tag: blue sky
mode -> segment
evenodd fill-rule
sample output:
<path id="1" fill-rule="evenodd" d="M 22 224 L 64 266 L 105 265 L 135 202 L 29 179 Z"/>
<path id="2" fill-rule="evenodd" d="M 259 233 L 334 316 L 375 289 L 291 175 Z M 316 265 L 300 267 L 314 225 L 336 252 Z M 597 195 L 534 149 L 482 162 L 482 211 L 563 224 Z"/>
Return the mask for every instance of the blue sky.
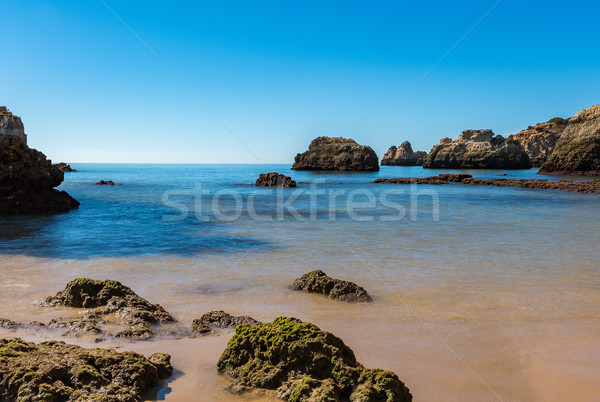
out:
<path id="1" fill-rule="evenodd" d="M 1 1 L 3 26 L 0 101 L 23 119 L 30 143 L 56 161 L 101 162 L 291 163 L 295 154 L 304 151 L 312 138 L 321 135 L 350 137 L 372 146 L 381 158 L 388 147 L 409 140 L 415 149 L 428 150 L 444 136 L 455 137 L 465 128 L 490 128 L 503 135 L 556 116 L 568 117 L 583 108 L 600 103 L 600 3 L 588 1 L 555 2 L 503 0 L 373 132 L 365 134 L 497 1 L 388 1 L 360 2 L 266 1 L 174 2 L 105 0 L 106 4 L 229 126 L 250 152 L 98 1 Z"/>

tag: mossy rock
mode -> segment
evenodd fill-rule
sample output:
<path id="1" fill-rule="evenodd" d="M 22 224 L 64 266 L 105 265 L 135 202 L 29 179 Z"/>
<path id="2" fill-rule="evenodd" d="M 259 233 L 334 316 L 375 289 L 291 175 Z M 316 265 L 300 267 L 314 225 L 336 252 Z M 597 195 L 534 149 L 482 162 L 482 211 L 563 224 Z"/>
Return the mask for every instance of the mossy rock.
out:
<path id="1" fill-rule="evenodd" d="M 159 380 L 170 376 L 172 372 L 169 355 L 158 353 L 147 358 L 139 354 L 131 352 L 120 353 L 110 349 L 88 349 L 55 341 L 44 342 L 37 344 L 26 342 L 19 338 L 0 339 L 0 400 L 39 401 L 88 401 L 92 400 L 105 401 L 141 401 L 144 391 L 158 384 Z"/>
<path id="2" fill-rule="evenodd" d="M 217 364 L 218 371 L 233 377 L 234 383 L 231 389 L 258 388 L 275 390 L 280 398 L 293 401 L 335 401 L 340 400 L 373 401 L 412 401 L 412 396 L 408 389 L 394 373 L 388 371 L 368 369 L 357 362 L 354 353 L 341 339 L 330 333 L 321 330 L 315 325 L 295 318 L 279 317 L 271 323 L 238 326 L 235 333 Z"/>
<path id="3" fill-rule="evenodd" d="M 304 275 L 293 282 L 292 287 L 295 290 L 303 290 L 314 293 L 319 293 L 328 296 L 333 299 L 349 302 L 371 302 L 372 299 L 365 289 L 352 282 L 332 278 L 328 276 L 321 270 L 315 270 Z"/>
<path id="4" fill-rule="evenodd" d="M 258 321 L 248 316 L 234 316 L 221 310 L 216 311 L 211 311 L 202 315 L 200 319 L 193 320 L 192 325 L 192 333 L 205 334 L 212 332 L 212 328 L 233 328 L 243 324 L 251 324 L 258 323 Z"/>

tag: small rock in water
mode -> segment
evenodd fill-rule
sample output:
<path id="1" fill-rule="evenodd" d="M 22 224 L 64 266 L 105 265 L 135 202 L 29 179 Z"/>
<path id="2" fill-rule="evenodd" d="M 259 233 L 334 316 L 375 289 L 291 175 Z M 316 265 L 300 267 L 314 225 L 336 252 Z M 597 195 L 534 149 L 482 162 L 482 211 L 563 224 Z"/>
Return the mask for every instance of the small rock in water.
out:
<path id="1" fill-rule="evenodd" d="M 98 182 L 94 184 L 99 185 L 113 185 L 114 187 L 115 183 L 111 180 L 101 180 Z"/>
<path id="2" fill-rule="evenodd" d="M 256 186 L 271 187 L 281 187 L 292 188 L 297 186 L 295 181 L 290 178 L 292 177 L 274 172 L 266 173 L 260 174 L 255 184 Z"/>
<path id="3" fill-rule="evenodd" d="M 221 310 L 219 311 L 212 311 L 205 314 L 199 319 L 193 320 L 192 327 L 192 332 L 203 334 L 211 332 L 213 328 L 235 328 L 240 325 L 245 324 L 253 324 L 258 323 L 258 321 L 248 316 L 233 316 Z"/>
<path id="4" fill-rule="evenodd" d="M 372 300 L 365 289 L 352 282 L 332 278 L 328 276 L 321 270 L 316 270 L 302 276 L 293 282 L 292 287 L 295 290 L 303 290 L 314 293 L 318 293 L 326 295 L 333 299 L 349 302 L 371 302 Z"/>

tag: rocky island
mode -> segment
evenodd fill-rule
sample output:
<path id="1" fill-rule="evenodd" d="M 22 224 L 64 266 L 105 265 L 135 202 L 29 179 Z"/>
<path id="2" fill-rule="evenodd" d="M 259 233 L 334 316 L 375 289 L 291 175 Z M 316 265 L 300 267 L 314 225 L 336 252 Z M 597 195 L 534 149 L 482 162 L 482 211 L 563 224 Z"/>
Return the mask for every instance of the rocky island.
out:
<path id="1" fill-rule="evenodd" d="M 539 173 L 545 174 L 600 175 L 600 105 L 596 105 L 589 108 L 582 110 L 569 120 L 568 124 L 562 135 L 556 144 L 552 153 L 541 167 Z"/>
<path id="2" fill-rule="evenodd" d="M 322 136 L 313 140 L 310 144 L 308 150 L 301 154 L 297 154 L 295 161 L 292 167 L 293 170 L 319 170 L 342 171 L 379 171 L 378 157 L 371 147 L 364 145 L 360 145 L 353 140 L 341 137 L 328 137 Z"/>
<path id="3" fill-rule="evenodd" d="M 423 160 L 427 153 L 423 151 L 418 151 L 414 152 L 411 145 L 407 140 L 398 147 L 392 145 L 384 155 L 381 161 L 381 166 L 422 166 Z"/>
<path id="4" fill-rule="evenodd" d="M 519 142 L 496 135 L 489 129 L 481 130 L 464 130 L 460 136 L 455 140 L 446 137 L 433 147 L 429 154 L 423 159 L 423 168 L 470 169 L 531 169 L 531 162 L 527 153 Z"/>

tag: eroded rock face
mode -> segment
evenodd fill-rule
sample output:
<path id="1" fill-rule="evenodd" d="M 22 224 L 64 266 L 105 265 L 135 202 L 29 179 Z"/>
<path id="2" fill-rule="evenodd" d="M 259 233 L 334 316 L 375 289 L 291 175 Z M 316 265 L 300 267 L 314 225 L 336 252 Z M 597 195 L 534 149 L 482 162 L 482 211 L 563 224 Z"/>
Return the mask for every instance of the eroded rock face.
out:
<path id="1" fill-rule="evenodd" d="M 88 349 L 55 341 L 44 342 L 37 344 L 26 342 L 19 338 L 0 339 L 0 400 L 21 401 L 84 401 L 95 400 L 118 401 L 141 401 L 145 391 L 158 383 L 160 379 L 170 377 L 172 370 L 169 354 L 157 353 L 148 358 L 133 352 L 124 352 L 120 353 L 110 349 Z"/>
<path id="2" fill-rule="evenodd" d="M 293 282 L 292 287 L 295 290 L 303 290 L 314 293 L 319 293 L 328 296 L 333 299 L 349 302 L 371 302 L 372 298 L 368 294 L 365 289 L 352 282 L 332 278 L 328 276 L 321 270 L 315 270 L 304 275 Z"/>
<path id="3" fill-rule="evenodd" d="M 233 316 L 221 310 L 217 311 L 212 311 L 205 314 L 199 319 L 192 320 L 192 332 L 197 333 L 204 334 L 212 332 L 213 329 L 218 328 L 235 328 L 239 325 L 246 324 L 253 324 L 258 323 L 258 321 L 248 316 Z"/>
<path id="4" fill-rule="evenodd" d="M 297 170 L 326 170 L 349 171 L 379 171 L 378 157 L 375 152 L 368 146 L 357 144 L 355 140 L 339 137 L 327 137 L 323 136 L 315 139 L 311 142 L 307 151 L 296 156 L 292 169 Z"/>
<path id="5" fill-rule="evenodd" d="M 247 388 L 258 388 L 276 390 L 278 398 L 293 401 L 412 401 L 412 396 L 409 390 L 399 378 L 392 372 L 375 369 L 367 369 L 357 362 L 353 352 L 341 339 L 330 333 L 321 330 L 313 324 L 295 318 L 279 317 L 271 323 L 238 326 L 235 334 L 229 342 L 217 365 L 219 371 L 232 377 L 234 381 L 233 391 L 242 391 Z"/>
<path id="6" fill-rule="evenodd" d="M 381 160 L 381 166 L 421 166 L 423 162 L 423 158 L 428 154 L 423 151 L 418 151 L 414 152 L 411 145 L 407 140 L 398 147 L 394 146 L 390 147 Z"/>
<path id="7" fill-rule="evenodd" d="M 540 167 L 540 173 L 559 174 L 600 175 L 600 105 L 596 105 L 589 108 L 582 110 L 570 119 L 565 131 L 557 142 L 553 151 L 546 162 Z"/>
<path id="8" fill-rule="evenodd" d="M 520 143 L 514 140 L 506 139 L 499 135 L 494 136 L 492 130 L 466 130 L 454 141 L 446 137 L 442 139 L 438 145 L 434 146 L 430 152 L 423 160 L 423 168 L 474 169 L 526 169 L 531 168 L 531 163 L 528 155 Z"/>
<path id="9" fill-rule="evenodd" d="M 284 175 L 276 172 L 266 173 L 260 174 L 255 184 L 256 186 L 271 187 L 281 187 L 292 188 L 297 186 L 296 182 L 289 176 Z"/>
<path id="10" fill-rule="evenodd" d="M 31 214 L 65 212 L 80 205 L 77 201 L 64 191 L 53 189 L 61 184 L 64 178 L 64 173 L 50 163 L 44 154 L 34 149 L 29 148 L 18 136 L 0 135 L 0 214 Z"/>
<path id="11" fill-rule="evenodd" d="M 508 137 L 509 140 L 518 141 L 523 147 L 530 159 L 533 167 L 540 167 L 547 159 L 553 151 L 556 144 L 567 126 L 568 119 L 555 118 L 546 123 L 541 123 L 523 130 L 518 133 Z"/>
<path id="12" fill-rule="evenodd" d="M 0 106 L 0 136 L 15 136 L 19 138 L 26 146 L 27 142 L 27 136 L 25 133 L 23 124 L 20 117 L 14 115 L 4 106 Z"/>
<path id="13" fill-rule="evenodd" d="M 63 172 L 77 172 L 77 170 L 72 168 L 69 164 L 62 162 L 59 163 L 54 165 L 55 166 L 60 170 Z"/>

